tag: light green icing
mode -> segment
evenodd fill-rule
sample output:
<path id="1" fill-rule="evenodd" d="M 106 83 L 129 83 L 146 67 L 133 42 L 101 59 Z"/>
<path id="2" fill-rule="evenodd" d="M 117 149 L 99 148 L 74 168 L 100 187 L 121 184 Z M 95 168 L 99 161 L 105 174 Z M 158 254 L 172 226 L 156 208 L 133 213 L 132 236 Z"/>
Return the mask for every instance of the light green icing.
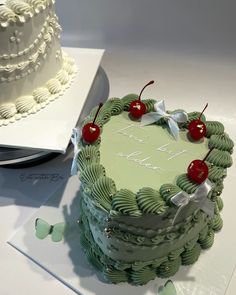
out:
<path id="1" fill-rule="evenodd" d="M 127 272 L 120 270 L 118 270 L 110 268 L 105 268 L 103 271 L 104 278 L 109 282 L 116 284 L 122 282 L 126 282 L 128 280 L 128 276 Z"/>
<path id="2" fill-rule="evenodd" d="M 232 158 L 229 152 L 225 151 L 221 151 L 221 150 L 214 149 L 207 158 L 207 162 L 208 161 L 214 164 L 223 168 L 227 168 L 231 166 L 232 164 Z"/>
<path id="3" fill-rule="evenodd" d="M 220 197 L 217 198 L 217 203 L 219 211 L 221 211 L 222 210 L 224 205 L 223 202 L 222 198 Z"/>
<path id="4" fill-rule="evenodd" d="M 197 261 L 198 258 L 200 254 L 201 250 L 201 245 L 200 247 L 199 243 L 195 243 L 194 247 L 192 249 L 184 251 L 181 255 L 182 259 L 182 264 L 184 265 L 188 265 L 192 264 Z"/>
<path id="5" fill-rule="evenodd" d="M 162 214 L 167 208 L 164 201 L 163 200 L 160 196 L 160 195 L 159 191 L 155 190 L 154 189 L 145 187 L 145 188 L 140 189 L 137 194 L 137 202 L 139 207 L 141 211 L 148 214 L 148 213 L 153 214 Z"/>
<path id="6" fill-rule="evenodd" d="M 154 105 L 156 101 L 154 100 L 149 99 L 147 100 L 143 100 L 141 101 L 145 104 L 146 108 L 146 112 L 148 113 L 149 112 L 153 112 L 154 110 Z"/>
<path id="7" fill-rule="evenodd" d="M 159 277 L 163 278 L 167 278 L 173 276 L 178 270 L 181 264 L 181 259 L 179 256 L 177 259 L 165 262 L 162 264 L 160 266 L 157 270 L 157 273 Z"/>
<path id="8" fill-rule="evenodd" d="M 221 122 L 215 121 L 209 121 L 205 122 L 207 133 L 206 132 L 206 137 L 209 137 L 213 135 L 219 135 L 224 133 L 224 126 Z"/>
<path id="9" fill-rule="evenodd" d="M 90 187 L 94 185 L 94 184 L 97 179 L 106 175 L 105 173 L 105 169 L 101 164 L 93 163 L 92 164 L 88 166 L 80 173 L 79 177 L 81 181 L 84 185 L 86 185 Z"/>
<path id="10" fill-rule="evenodd" d="M 116 283 L 128 281 L 138 285 L 144 284 L 156 276 L 166 277 L 173 276 L 181 264 L 190 264 L 197 260 L 201 248 L 206 249 L 212 245 L 214 240 L 214 231 L 220 230 L 223 224 L 218 212 L 223 206 L 222 200 L 218 197 L 223 188 L 223 179 L 226 175 L 226 169 L 231 163 L 232 142 L 224 133 L 224 126 L 218 122 L 206 122 L 209 140 L 205 138 L 203 142 L 193 143 L 188 140 L 186 129 L 180 132 L 180 139 L 177 143 L 169 133 L 163 121 L 140 129 L 138 121 L 131 121 L 127 113 L 122 112 L 122 108 L 129 110 L 130 103 L 139 96 L 130 94 L 121 100 L 115 98 L 105 103 L 100 112 L 96 122 L 101 127 L 102 135 L 96 143 L 91 146 L 84 146 L 78 158 L 78 165 L 82 171 L 80 177 L 83 184 L 84 196 L 81 201 L 81 244 L 87 251 L 88 260 L 97 268 L 103 272 L 105 278 L 110 282 Z M 171 197 L 181 190 L 185 191 L 190 194 L 196 190 L 197 185 L 189 180 L 186 174 L 187 165 L 194 159 L 204 157 L 210 147 L 214 147 L 218 150 L 216 155 L 212 158 L 208 158 L 209 178 L 215 185 L 210 196 L 212 200 L 217 202 L 215 216 L 211 221 L 204 213 L 194 208 L 188 208 L 183 221 L 173 227 L 169 216 L 174 216 L 176 208 L 170 201 Z M 125 152 L 141 151 L 141 155 L 148 155 L 144 158 L 130 159 L 129 153 L 125 158 Z M 143 100 L 148 111 L 153 111 L 154 100 Z M 85 122 L 92 122 L 97 108 L 95 108 Z M 199 113 L 194 112 L 189 114 L 190 120 L 199 118 Z M 118 151 L 124 154 L 115 159 L 114 154 Z M 225 137 L 221 143 L 219 136 Z M 167 170 L 166 175 L 162 175 L 163 170 Z M 106 167 L 107 176 L 112 178 L 106 177 L 104 167 Z M 187 123 L 179 126 L 187 127 Z M 128 168 L 133 163 L 132 169 Z M 127 124 L 133 124 L 130 128 Z M 154 159 L 154 165 L 150 161 Z M 205 121 L 204 115 L 201 119 Z M 115 174 L 110 173 L 112 169 Z M 222 152 L 227 153 L 222 156 Z"/>
<path id="11" fill-rule="evenodd" d="M 116 192 L 116 188 L 115 184 L 113 180 L 107 177 L 101 177 L 95 182 L 92 188 L 91 194 L 92 198 L 96 200 L 102 207 L 109 211 L 111 208 L 111 201 L 113 196 Z"/>
<path id="12" fill-rule="evenodd" d="M 207 162 L 205 163 L 208 165 L 209 171 L 208 178 L 213 182 L 217 182 L 223 179 L 227 176 L 227 172 L 225 168 L 219 167 L 214 165 L 214 164 Z"/>
<path id="13" fill-rule="evenodd" d="M 99 163 L 100 161 L 100 153 L 98 149 L 94 146 L 84 146 L 86 147 L 82 148 L 78 156 L 77 161 L 78 165 L 80 169 L 81 170 L 87 169 L 86 168 L 87 166 L 93 163 Z"/>
<path id="14" fill-rule="evenodd" d="M 213 227 L 212 227 L 214 231 L 220 231 L 222 229 L 223 225 L 223 221 L 220 215 L 221 214 L 218 214 L 214 216 L 213 221 Z"/>
<path id="15" fill-rule="evenodd" d="M 118 115 L 122 112 L 123 112 L 124 105 L 123 104 L 122 100 L 121 100 L 118 98 L 112 98 L 110 99 L 105 103 L 104 107 L 109 109 L 109 110 L 111 113 L 111 115 Z"/>
<path id="16" fill-rule="evenodd" d="M 234 144 L 233 142 L 226 133 L 224 133 L 220 135 L 212 135 L 209 141 L 209 148 L 215 148 L 219 150 L 228 151 L 230 153 L 234 152 L 233 151 Z"/>
<path id="17" fill-rule="evenodd" d="M 214 241 L 214 231 L 210 231 L 206 237 L 205 239 L 199 241 L 200 245 L 201 245 L 202 249 L 207 249 L 211 247 L 213 245 Z"/>
<path id="18" fill-rule="evenodd" d="M 153 269 L 149 267 L 145 267 L 140 270 L 135 270 L 137 271 L 132 270 L 130 276 L 131 274 L 131 279 L 134 284 L 139 285 L 143 285 L 147 283 L 149 281 L 155 279 L 156 275 L 155 269 Z"/>
<path id="19" fill-rule="evenodd" d="M 135 216 L 139 216 L 142 214 L 138 207 L 136 200 L 136 195 L 132 192 L 126 189 L 122 189 L 116 193 L 117 194 L 113 196 L 112 201 L 112 210 L 113 210 L 125 215 Z"/>
<path id="20" fill-rule="evenodd" d="M 112 118 L 108 123 L 103 126 L 102 140 L 100 145 L 101 159 L 101 163 L 106 169 L 107 175 L 114 180 L 118 189 L 126 188 L 134 192 L 138 191 L 140 187 L 147 187 L 158 188 L 164 183 L 174 183 L 177 176 L 186 171 L 189 164 L 194 158 L 203 158 L 208 150 L 208 140 L 206 139 L 203 143 L 195 144 L 187 139 L 187 131 L 180 131 L 180 141 L 175 141 L 167 128 L 155 125 L 150 125 L 145 127 L 141 127 L 139 122 L 130 120 L 127 113 L 123 113 Z M 130 180 L 132 175 L 132 182 Z"/>
<path id="21" fill-rule="evenodd" d="M 186 173 L 184 174 L 183 174 L 179 176 L 178 177 L 176 183 L 181 189 L 189 194 L 190 194 L 194 193 L 197 188 L 198 188 L 198 184 L 195 183 L 189 179 Z"/>

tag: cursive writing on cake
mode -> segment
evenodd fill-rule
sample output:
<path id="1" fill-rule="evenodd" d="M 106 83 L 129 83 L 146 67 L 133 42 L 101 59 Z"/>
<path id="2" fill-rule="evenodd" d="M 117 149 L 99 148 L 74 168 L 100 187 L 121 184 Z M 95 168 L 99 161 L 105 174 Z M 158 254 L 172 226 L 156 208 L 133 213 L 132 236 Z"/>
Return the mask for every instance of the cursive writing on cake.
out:
<path id="1" fill-rule="evenodd" d="M 136 151 L 131 153 L 126 153 L 120 152 L 117 154 L 118 156 L 126 159 L 126 160 L 134 162 L 139 165 L 145 168 L 155 170 L 159 172 L 162 171 L 164 171 L 161 167 L 153 165 L 153 164 L 149 162 L 149 161 L 151 157 L 147 157 L 140 151 Z"/>

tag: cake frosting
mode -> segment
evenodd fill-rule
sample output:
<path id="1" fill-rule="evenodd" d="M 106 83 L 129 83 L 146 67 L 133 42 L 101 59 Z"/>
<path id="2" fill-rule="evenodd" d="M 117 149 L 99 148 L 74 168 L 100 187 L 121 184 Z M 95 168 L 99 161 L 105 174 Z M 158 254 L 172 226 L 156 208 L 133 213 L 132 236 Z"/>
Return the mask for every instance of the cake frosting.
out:
<path id="1" fill-rule="evenodd" d="M 36 112 L 63 93 L 63 92 L 73 79 L 76 69 L 73 59 L 61 51 L 60 40 L 61 27 L 58 22 L 58 19 L 55 13 L 54 0 L 8 0 L 0 2 L 0 38 L 1 36 L 0 48 L 0 126 L 8 124 L 28 115 Z"/>
<path id="2" fill-rule="evenodd" d="M 223 202 L 220 196 L 223 189 L 223 181 L 227 174 L 227 168 L 232 165 L 233 142 L 225 132 L 223 124 L 216 121 L 207 121 L 204 115 L 201 117 L 207 128 L 207 133 L 204 140 L 196 142 L 189 139 L 187 127 L 190 121 L 199 118 L 200 112 L 188 112 L 188 121 L 179 124 L 180 134 L 178 142 L 174 139 L 167 127 L 166 120 L 162 119 L 157 123 L 142 127 L 139 120 L 131 120 L 128 114 L 131 102 L 139 97 L 133 93 L 120 99 L 116 98 L 108 100 L 101 109 L 95 123 L 101 128 L 101 136 L 92 144 L 88 144 L 81 138 L 79 144 L 80 150 L 78 154 L 77 163 L 80 174 L 82 196 L 80 200 L 81 214 L 79 221 L 80 229 L 81 244 L 89 260 L 103 275 L 106 281 L 114 283 L 127 282 L 138 285 L 146 284 L 150 280 L 158 276 L 164 278 L 172 276 L 177 272 L 181 264 L 189 265 L 195 262 L 198 258 L 202 249 L 210 248 L 213 244 L 215 232 L 220 230 L 224 224 L 219 213 L 223 207 Z M 190 200 L 175 223 L 173 222 L 179 208 L 173 203 L 173 197 L 182 192 L 190 198 L 210 184 L 210 188 L 205 197 L 210 203 L 214 205 L 212 215 L 202 210 L 196 202 Z M 206 160 L 209 172 L 207 181 L 200 185 L 190 180 L 186 172 L 191 161 L 198 158 L 202 159 L 210 149 L 213 149 Z M 147 112 L 153 112 L 155 100 L 143 100 L 146 106 Z M 95 108 L 85 120 L 82 127 L 89 122 L 93 121 L 97 108 Z"/>

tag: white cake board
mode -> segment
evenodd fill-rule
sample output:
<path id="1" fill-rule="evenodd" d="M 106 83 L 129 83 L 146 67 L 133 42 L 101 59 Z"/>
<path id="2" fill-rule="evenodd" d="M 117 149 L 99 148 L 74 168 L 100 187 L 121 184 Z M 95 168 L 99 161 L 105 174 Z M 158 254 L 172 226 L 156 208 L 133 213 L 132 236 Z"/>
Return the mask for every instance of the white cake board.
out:
<path id="1" fill-rule="evenodd" d="M 86 259 L 79 245 L 79 230 L 78 226 L 75 222 L 79 215 L 78 201 L 79 199 L 79 184 L 77 175 L 69 179 L 49 200 L 45 205 L 41 207 L 23 227 L 10 239 L 9 244 L 28 257 L 47 271 L 62 282 L 77 293 L 83 295 L 102 295 L 106 294 L 119 295 L 158 295 L 158 288 L 167 280 L 162 280 L 157 278 L 146 285 L 137 287 L 124 283 L 116 285 L 106 284 L 98 279 L 95 272 Z M 175 276 L 171 278 L 173 280 L 179 295 L 224 295 L 231 279 L 236 263 L 236 239 L 232 238 L 235 232 L 235 209 L 236 203 L 235 198 L 231 198 L 231 205 L 227 204 L 223 211 L 224 226 L 222 231 L 215 236 L 215 241 L 213 247 L 206 251 L 202 251 L 198 261 L 191 266 L 187 267 L 181 266 L 179 271 Z M 49 237 L 41 241 L 36 238 L 34 229 L 35 219 L 39 217 L 52 224 L 63 221 L 72 224 L 64 242 L 57 243 L 53 243 Z M 225 199 L 230 197 L 232 193 L 232 188 L 235 186 L 236 178 L 230 174 L 225 181 L 225 189 L 222 196 Z"/>
<path id="2" fill-rule="evenodd" d="M 65 153 L 67 147 L 71 136 L 72 130 L 75 127 L 95 77 L 103 55 L 105 50 L 99 49 L 69 48 L 64 48 L 62 49 L 75 59 L 78 68 L 78 72 L 70 88 L 66 90 L 65 94 L 50 104 L 44 109 L 39 111 L 37 114 L 31 115 L 19 121 L 0 128 L 1 146 L 13 148 L 32 149 L 55 152 Z"/>

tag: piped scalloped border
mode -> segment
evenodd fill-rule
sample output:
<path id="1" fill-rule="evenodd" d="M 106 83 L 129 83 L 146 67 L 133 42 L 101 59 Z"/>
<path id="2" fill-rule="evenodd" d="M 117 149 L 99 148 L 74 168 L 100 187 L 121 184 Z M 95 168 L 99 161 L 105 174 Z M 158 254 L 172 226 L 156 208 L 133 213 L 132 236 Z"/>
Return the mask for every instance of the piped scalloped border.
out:
<path id="1" fill-rule="evenodd" d="M 22 23 L 26 22 L 29 19 L 43 11 L 48 7 L 51 5 L 55 4 L 55 0 L 6 0 L 5 4 L 1 6 L 0 7 L 0 27 L 7 28 L 10 24 L 19 22 Z"/>
<path id="2" fill-rule="evenodd" d="M 64 94 L 67 88 L 69 88 L 73 81 L 77 72 L 77 68 L 73 59 L 63 52 L 63 63 L 62 68 L 57 74 L 55 78 L 49 80 L 46 84 L 34 90 L 33 94 L 31 95 L 18 98 L 14 104 L 12 103 L 0 106 L 0 126 L 6 126 L 30 115 L 36 113 L 58 98 Z"/>

